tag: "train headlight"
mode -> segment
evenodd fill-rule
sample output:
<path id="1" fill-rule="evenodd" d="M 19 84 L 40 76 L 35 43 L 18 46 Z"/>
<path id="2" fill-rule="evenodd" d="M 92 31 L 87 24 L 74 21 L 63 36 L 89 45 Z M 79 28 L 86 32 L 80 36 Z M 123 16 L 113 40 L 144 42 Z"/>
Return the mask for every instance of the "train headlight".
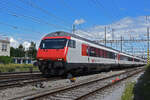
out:
<path id="1" fill-rule="evenodd" d="M 63 61 L 63 59 L 61 58 L 56 59 L 59 61 Z"/>

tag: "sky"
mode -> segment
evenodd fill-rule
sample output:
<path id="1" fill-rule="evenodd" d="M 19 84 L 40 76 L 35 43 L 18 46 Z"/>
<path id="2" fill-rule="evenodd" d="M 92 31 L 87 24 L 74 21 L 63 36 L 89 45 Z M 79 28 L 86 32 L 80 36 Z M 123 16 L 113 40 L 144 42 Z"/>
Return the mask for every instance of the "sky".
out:
<path id="1" fill-rule="evenodd" d="M 146 32 L 146 27 L 150 25 L 150 17 L 147 18 L 147 22 L 145 16 L 149 16 L 150 12 L 150 5 L 149 7 L 150 1 L 148 0 L 0 0 L 0 35 L 9 37 L 11 42 L 11 46 L 16 47 L 21 43 L 27 48 L 30 44 L 31 40 L 32 41 L 36 42 L 38 47 L 40 41 L 43 36 L 49 33 L 56 31 L 60 31 L 72 32 L 72 25 L 75 24 L 76 28 L 76 34 L 77 34 L 86 38 L 95 40 L 104 39 L 104 27 L 107 26 L 107 39 L 118 39 L 122 36 L 126 39 L 137 38 L 135 39 L 141 38 L 145 38 Z M 141 44 L 137 44 L 138 47 L 144 48 L 146 46 Z M 112 36 L 112 28 L 114 32 Z"/>

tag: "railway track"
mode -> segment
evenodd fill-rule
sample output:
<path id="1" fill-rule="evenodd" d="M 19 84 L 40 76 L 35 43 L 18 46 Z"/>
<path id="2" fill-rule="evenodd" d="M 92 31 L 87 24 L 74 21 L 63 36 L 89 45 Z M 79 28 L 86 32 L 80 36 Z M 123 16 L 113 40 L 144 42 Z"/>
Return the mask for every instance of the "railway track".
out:
<path id="1" fill-rule="evenodd" d="M 31 72 L 33 73 L 27 72 L 29 73 L 15 73 L 11 74 L 13 73 L 7 74 L 0 74 L 0 81 L 6 79 L 19 78 L 31 76 L 40 75 L 42 74 L 39 72 Z"/>
<path id="2" fill-rule="evenodd" d="M 24 73 L 17 73 L 5 74 L 1 74 L 0 77 L 0 89 L 12 88 L 17 87 L 24 86 L 28 84 L 32 84 L 33 82 L 33 84 L 39 82 L 48 81 L 56 79 L 56 77 L 49 78 L 45 78 L 41 76 L 43 75 L 39 72 L 35 72 L 29 73 L 31 72 L 27 73 L 28 72 Z M 57 79 L 59 79 L 58 77 Z"/>
<path id="3" fill-rule="evenodd" d="M 9 79 L 18 78 L 27 77 L 33 75 L 31 76 L 39 75 L 41 73 L 38 71 L 32 71 L 34 72 L 30 71 L 32 72 L 19 72 L 5 73 L 0 73 L 0 81 L 6 79 L 4 80 Z"/>
<path id="4" fill-rule="evenodd" d="M 0 73 L 0 77 L 2 75 L 3 76 L 4 75 L 8 75 L 19 74 L 28 73 L 26 74 L 31 73 L 39 73 L 41 71 L 34 71 L 30 70 L 32 71 L 28 71 L 16 72 L 4 72 Z"/>
<path id="5" fill-rule="evenodd" d="M 62 99 L 67 100 L 79 100 L 89 98 L 87 97 L 96 93 L 98 91 L 104 90 L 104 89 L 113 85 L 121 81 L 133 76 L 134 75 L 138 73 L 143 71 L 143 69 L 141 68 L 139 69 L 134 69 L 123 72 L 119 74 L 117 74 L 110 76 L 102 78 L 96 78 L 92 80 L 89 80 L 77 83 L 71 84 L 73 85 L 66 86 L 59 88 L 55 89 L 52 91 L 49 90 L 43 91 L 42 92 L 24 96 L 11 99 L 14 100 L 19 100 L 23 98 L 25 100 L 37 100 L 41 99 L 48 100 L 64 100 Z M 117 81 L 112 83 L 112 80 L 117 77 L 119 77 L 119 81 L 118 79 Z"/>

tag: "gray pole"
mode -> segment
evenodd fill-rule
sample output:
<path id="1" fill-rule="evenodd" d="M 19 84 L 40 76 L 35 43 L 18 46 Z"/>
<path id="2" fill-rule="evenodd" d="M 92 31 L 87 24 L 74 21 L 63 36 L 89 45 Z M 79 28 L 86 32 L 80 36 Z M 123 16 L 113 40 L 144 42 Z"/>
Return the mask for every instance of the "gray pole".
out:
<path id="1" fill-rule="evenodd" d="M 134 55 L 133 49 L 134 50 L 132 45 L 132 55 Z"/>
<path id="2" fill-rule="evenodd" d="M 73 24 L 72 29 L 72 33 L 75 34 L 75 24 Z"/>
<path id="3" fill-rule="evenodd" d="M 149 65 L 149 27 L 147 27 L 147 62 Z M 147 21 L 149 16 L 146 16 L 146 23 Z"/>
<path id="4" fill-rule="evenodd" d="M 106 25 L 105 28 L 105 36 L 104 34 L 105 42 L 105 47 L 106 45 Z"/>
<path id="5" fill-rule="evenodd" d="M 112 40 L 114 40 L 114 29 L 112 29 Z M 113 43 L 112 41 L 111 44 L 111 48 L 113 44 Z"/>
<path id="6" fill-rule="evenodd" d="M 122 51 L 122 35 L 121 37 L 121 53 Z"/>
<path id="7" fill-rule="evenodd" d="M 147 62 L 149 65 L 149 27 L 147 27 L 147 41 L 148 39 L 147 44 Z"/>
<path id="8" fill-rule="evenodd" d="M 114 40 L 114 29 L 112 29 L 112 40 Z"/>

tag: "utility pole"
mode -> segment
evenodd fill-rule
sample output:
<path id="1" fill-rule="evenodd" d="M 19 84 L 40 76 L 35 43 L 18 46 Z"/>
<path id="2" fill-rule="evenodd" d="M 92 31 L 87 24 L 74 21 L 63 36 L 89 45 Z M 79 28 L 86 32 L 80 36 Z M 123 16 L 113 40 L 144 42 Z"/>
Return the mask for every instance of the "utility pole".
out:
<path id="1" fill-rule="evenodd" d="M 73 24 L 72 27 L 72 33 L 75 34 L 75 24 Z"/>
<path id="2" fill-rule="evenodd" d="M 114 40 L 114 29 L 112 29 L 112 40 Z M 113 43 L 114 42 L 111 42 L 111 48 Z"/>
<path id="3" fill-rule="evenodd" d="M 105 33 L 104 37 L 105 39 L 104 38 L 105 42 L 105 47 L 106 45 L 106 25 L 105 28 Z"/>
<path id="4" fill-rule="evenodd" d="M 132 45 L 132 54 L 134 57 L 134 49 Z"/>
<path id="5" fill-rule="evenodd" d="M 149 27 L 147 27 L 147 41 L 148 39 L 147 44 L 147 62 L 149 65 Z"/>
<path id="6" fill-rule="evenodd" d="M 121 53 L 122 51 L 122 35 L 121 38 L 121 46 L 120 44 L 121 48 Z"/>
<path id="7" fill-rule="evenodd" d="M 112 40 L 114 40 L 114 29 L 112 29 Z"/>
<path id="8" fill-rule="evenodd" d="M 147 25 L 147 64 L 149 64 L 149 27 Z M 146 22 L 148 22 L 148 17 L 150 16 L 146 16 Z"/>

